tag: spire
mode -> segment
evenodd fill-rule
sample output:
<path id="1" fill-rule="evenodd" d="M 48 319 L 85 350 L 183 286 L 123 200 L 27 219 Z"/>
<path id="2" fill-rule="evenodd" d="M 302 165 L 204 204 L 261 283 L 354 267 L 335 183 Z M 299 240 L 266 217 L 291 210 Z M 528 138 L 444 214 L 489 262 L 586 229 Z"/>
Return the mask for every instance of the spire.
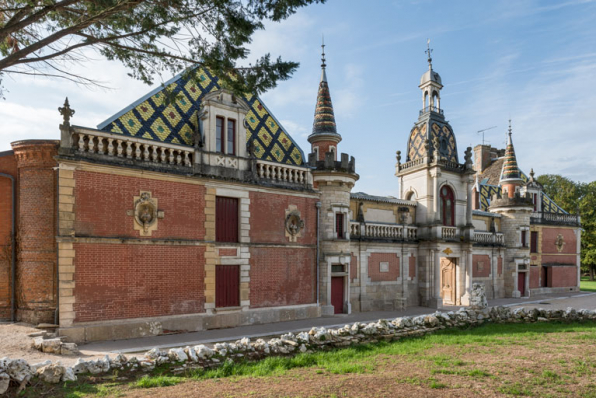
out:
<path id="1" fill-rule="evenodd" d="M 337 133 L 333 108 L 326 75 L 326 62 L 324 48 L 325 46 L 323 41 L 322 48 L 322 62 L 321 66 L 322 70 L 321 79 L 319 86 L 313 126 L 312 135 L 323 134 L 334 134 L 340 136 Z"/>
<path id="2" fill-rule="evenodd" d="M 515 153 L 514 147 L 512 141 L 512 135 L 511 120 L 509 120 L 509 128 L 507 144 L 500 181 L 503 182 L 511 182 L 522 181 L 521 176 L 521 172 L 518 166 Z"/>

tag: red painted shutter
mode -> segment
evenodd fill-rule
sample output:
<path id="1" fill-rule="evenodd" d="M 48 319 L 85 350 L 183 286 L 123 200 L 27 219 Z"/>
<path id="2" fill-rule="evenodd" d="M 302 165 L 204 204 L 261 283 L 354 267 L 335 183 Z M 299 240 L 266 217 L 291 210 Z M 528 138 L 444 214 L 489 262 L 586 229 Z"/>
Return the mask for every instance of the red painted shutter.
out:
<path id="1" fill-rule="evenodd" d="M 240 290 L 239 286 L 240 274 L 240 265 L 216 265 L 216 307 L 222 308 L 223 307 L 235 307 L 240 305 Z"/>
<path id="2" fill-rule="evenodd" d="M 238 198 L 216 197 L 216 241 L 221 242 L 238 242 Z"/>

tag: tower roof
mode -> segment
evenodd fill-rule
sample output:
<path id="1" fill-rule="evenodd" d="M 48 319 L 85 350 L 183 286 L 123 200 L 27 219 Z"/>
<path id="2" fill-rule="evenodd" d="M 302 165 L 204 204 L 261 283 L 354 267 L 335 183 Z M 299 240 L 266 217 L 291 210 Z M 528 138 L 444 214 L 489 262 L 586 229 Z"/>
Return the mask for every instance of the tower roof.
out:
<path id="1" fill-rule="evenodd" d="M 321 78 L 318 91 L 314 119 L 312 133 L 309 137 L 310 139 L 320 135 L 326 135 L 324 136 L 334 135 L 341 140 L 341 136 L 337 132 L 335 117 L 326 75 L 326 66 L 324 49 L 325 45 L 322 43 L 322 62 L 321 66 L 322 70 L 321 74 Z"/>
<path id="2" fill-rule="evenodd" d="M 512 138 L 511 119 L 509 122 L 509 128 L 507 145 L 500 179 L 500 182 L 523 182 L 520 170 L 517 163 L 514 147 L 512 142 Z"/>

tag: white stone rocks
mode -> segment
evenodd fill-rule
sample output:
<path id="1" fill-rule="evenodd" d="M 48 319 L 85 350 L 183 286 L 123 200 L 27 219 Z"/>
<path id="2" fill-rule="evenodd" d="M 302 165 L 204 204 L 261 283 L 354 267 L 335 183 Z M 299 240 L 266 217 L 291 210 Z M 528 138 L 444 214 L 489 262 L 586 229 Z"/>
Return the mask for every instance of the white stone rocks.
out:
<path id="1" fill-rule="evenodd" d="M 184 348 L 184 351 L 188 357 L 190 361 L 194 362 L 198 362 L 198 357 L 196 352 L 194 348 L 189 346 L 188 346 Z"/>
<path id="2" fill-rule="evenodd" d="M 42 340 L 41 347 L 43 352 L 46 353 L 60 354 L 61 352 L 62 341 L 58 338 L 54 338 L 56 339 L 48 339 Z"/>
<path id="3" fill-rule="evenodd" d="M 76 355 L 79 353 L 77 345 L 74 343 L 62 343 L 60 349 L 60 354 L 63 355 Z"/>
<path id="4" fill-rule="evenodd" d="M 7 373 L 1 372 L 0 373 L 0 395 L 4 394 L 8 389 L 9 387 L 10 381 L 10 377 Z"/>
<path id="5" fill-rule="evenodd" d="M 14 360 L 10 360 L 7 364 L 6 369 L 6 373 L 14 380 L 19 383 L 20 383 L 27 379 L 32 377 L 33 373 L 30 368 L 30 367 L 26 361 L 22 359 L 16 359 Z"/>
<path id="6" fill-rule="evenodd" d="M 75 364 L 72 368 L 74 373 L 77 374 L 85 373 L 89 372 L 88 365 L 88 363 L 84 360 L 82 358 L 78 358 Z"/>
<path id="7" fill-rule="evenodd" d="M 207 359 L 211 358 L 214 354 L 214 351 L 207 347 L 203 345 L 198 345 L 194 347 L 198 357 L 201 359 Z"/>
<path id="8" fill-rule="evenodd" d="M 170 349 L 168 353 L 168 357 L 173 361 L 180 362 L 185 362 L 188 360 L 188 356 L 186 354 L 183 349 L 179 348 L 172 348 L 174 349 Z"/>
<path id="9" fill-rule="evenodd" d="M 36 373 L 39 379 L 52 384 L 56 384 L 61 381 L 62 377 L 65 372 L 65 367 L 59 364 L 51 364 L 38 369 Z"/>
<path id="10" fill-rule="evenodd" d="M 65 371 L 62 377 L 62 381 L 76 381 L 77 379 L 77 377 L 74 372 L 72 367 L 67 367 L 66 366 Z"/>
<path id="11" fill-rule="evenodd" d="M 470 308 L 476 310 L 487 308 L 488 304 L 486 297 L 485 285 L 480 283 L 473 283 L 470 296 Z"/>

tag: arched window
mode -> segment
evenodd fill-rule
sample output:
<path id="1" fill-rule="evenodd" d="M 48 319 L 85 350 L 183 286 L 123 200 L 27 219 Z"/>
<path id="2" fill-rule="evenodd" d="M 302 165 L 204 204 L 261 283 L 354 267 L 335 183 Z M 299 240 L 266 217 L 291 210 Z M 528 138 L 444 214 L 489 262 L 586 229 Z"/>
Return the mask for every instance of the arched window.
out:
<path id="1" fill-rule="evenodd" d="M 424 110 L 425 110 L 429 109 L 430 101 L 430 99 L 428 91 L 425 91 L 424 94 Z"/>
<path id="2" fill-rule="evenodd" d="M 444 226 L 455 226 L 455 200 L 453 190 L 448 186 L 446 185 L 441 188 L 440 194 L 441 206 L 441 221 Z"/>
<path id="3" fill-rule="evenodd" d="M 438 111 L 440 108 L 440 101 L 439 96 L 437 91 L 433 91 L 432 98 L 432 104 L 433 110 Z"/>

